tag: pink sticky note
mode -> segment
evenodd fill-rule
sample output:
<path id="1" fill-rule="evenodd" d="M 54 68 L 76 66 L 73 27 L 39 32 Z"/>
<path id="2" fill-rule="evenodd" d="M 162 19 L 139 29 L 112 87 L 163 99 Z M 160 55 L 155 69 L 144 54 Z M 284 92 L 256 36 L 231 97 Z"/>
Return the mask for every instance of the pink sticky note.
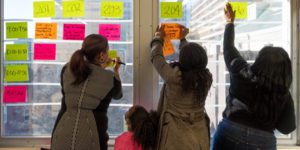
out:
<path id="1" fill-rule="evenodd" d="M 120 41 L 121 35 L 121 25 L 119 24 L 99 24 L 99 34 L 105 37 L 109 40 L 116 41 Z"/>
<path id="2" fill-rule="evenodd" d="M 20 103 L 24 102 L 23 103 L 27 101 L 27 90 L 26 86 L 5 86 L 4 88 L 4 92 L 3 103 Z"/>
<path id="3" fill-rule="evenodd" d="M 63 40 L 84 40 L 85 36 L 85 24 L 64 24 L 63 33 Z"/>
<path id="4" fill-rule="evenodd" d="M 55 60 L 56 56 L 56 44 L 34 44 L 34 60 Z"/>

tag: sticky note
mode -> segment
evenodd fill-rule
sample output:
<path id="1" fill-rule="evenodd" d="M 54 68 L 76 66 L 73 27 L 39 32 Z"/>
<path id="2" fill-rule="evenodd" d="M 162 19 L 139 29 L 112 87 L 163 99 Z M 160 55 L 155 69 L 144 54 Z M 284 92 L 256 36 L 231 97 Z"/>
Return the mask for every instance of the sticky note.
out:
<path id="1" fill-rule="evenodd" d="M 166 38 L 164 39 L 163 50 L 163 55 L 166 56 L 167 56 L 175 52 L 175 50 L 172 43 L 170 39 Z"/>
<path id="2" fill-rule="evenodd" d="M 109 50 L 109 59 L 110 57 L 113 61 L 114 58 L 118 57 L 118 51 L 116 50 Z M 113 67 L 113 63 L 112 62 L 106 67 Z"/>
<path id="3" fill-rule="evenodd" d="M 57 39 L 57 23 L 36 23 L 35 34 L 35 39 Z"/>
<path id="4" fill-rule="evenodd" d="M 230 2 L 230 4 L 232 7 L 233 11 L 236 11 L 235 18 L 238 19 L 246 19 L 247 17 L 247 2 Z"/>
<path id="5" fill-rule="evenodd" d="M 52 17 L 55 17 L 55 1 L 36 1 L 34 2 L 33 3 L 33 8 L 34 18 Z"/>
<path id="6" fill-rule="evenodd" d="M 34 44 L 34 60 L 55 60 L 56 56 L 56 44 Z"/>
<path id="7" fill-rule="evenodd" d="M 84 5 L 84 1 L 82 0 L 78 0 L 74 1 L 63 1 L 62 4 L 63 13 L 63 17 L 84 17 L 85 15 Z"/>
<path id="8" fill-rule="evenodd" d="M 24 102 L 23 103 L 27 101 L 27 90 L 26 86 L 5 86 L 4 89 L 3 103 L 20 103 Z"/>
<path id="9" fill-rule="evenodd" d="M 84 40 L 85 36 L 85 24 L 64 24 L 63 31 L 63 40 Z"/>
<path id="10" fill-rule="evenodd" d="M 174 39 L 176 40 L 180 39 L 180 29 L 181 25 L 176 23 L 163 23 L 160 25 L 165 25 L 165 29 L 164 29 L 166 36 L 166 38 L 170 39 Z"/>
<path id="11" fill-rule="evenodd" d="M 13 61 L 24 60 L 28 60 L 28 45 L 26 44 L 6 44 L 5 59 L 7 61 Z"/>
<path id="12" fill-rule="evenodd" d="M 100 15 L 101 17 L 112 18 L 123 18 L 123 2 L 109 1 L 102 1 L 101 4 L 101 10 Z"/>
<path id="13" fill-rule="evenodd" d="M 28 36 L 27 29 L 28 31 L 27 26 L 27 22 L 7 22 L 6 25 L 6 37 L 7 39 L 12 38 L 27 38 Z"/>
<path id="14" fill-rule="evenodd" d="M 162 2 L 160 3 L 161 5 L 161 18 L 182 18 L 182 2 Z"/>
<path id="15" fill-rule="evenodd" d="M 6 65 L 5 68 L 5 77 L 4 81 L 6 82 L 21 81 L 27 81 L 29 80 L 28 75 L 28 65 Z"/>
<path id="16" fill-rule="evenodd" d="M 119 24 L 99 24 L 99 34 L 105 37 L 109 40 L 116 41 L 120 41 L 121 37 L 121 25 Z"/>

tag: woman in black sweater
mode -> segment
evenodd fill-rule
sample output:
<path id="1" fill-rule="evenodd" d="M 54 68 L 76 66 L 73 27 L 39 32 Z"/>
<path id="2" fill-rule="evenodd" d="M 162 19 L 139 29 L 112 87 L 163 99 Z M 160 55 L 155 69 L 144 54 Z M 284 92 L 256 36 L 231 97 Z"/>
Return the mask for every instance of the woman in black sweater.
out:
<path id="1" fill-rule="evenodd" d="M 224 57 L 226 65 L 230 73 L 230 81 L 231 85 L 229 91 L 226 101 L 226 108 L 223 114 L 223 120 L 219 125 L 213 139 L 212 146 L 212 150 L 232 150 L 236 149 L 241 150 L 250 150 L 255 149 L 272 150 L 276 150 L 276 138 L 273 131 L 276 129 L 282 133 L 287 134 L 295 130 L 295 114 L 293 101 L 289 89 L 292 82 L 292 75 L 291 62 L 289 57 L 285 50 L 279 47 L 265 47 L 259 52 L 258 56 L 253 65 L 249 65 L 242 57 L 234 45 L 234 23 L 233 23 L 235 15 L 229 3 L 226 3 L 225 14 L 228 23 L 227 23 L 224 35 Z"/>

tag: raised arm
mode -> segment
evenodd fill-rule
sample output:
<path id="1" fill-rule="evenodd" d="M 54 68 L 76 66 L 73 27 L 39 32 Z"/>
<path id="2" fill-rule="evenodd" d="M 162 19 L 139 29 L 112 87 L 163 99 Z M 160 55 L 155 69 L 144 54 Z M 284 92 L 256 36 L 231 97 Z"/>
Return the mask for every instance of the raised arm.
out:
<path id="1" fill-rule="evenodd" d="M 180 43 L 179 50 L 181 50 L 184 46 L 188 44 L 188 42 L 185 37 L 187 37 L 185 36 L 189 33 L 189 29 L 184 26 L 180 26 L 180 32 L 181 30 L 180 35 Z"/>
<path id="2" fill-rule="evenodd" d="M 234 45 L 235 34 L 234 29 L 234 25 L 235 11 L 234 13 L 229 3 L 227 3 L 225 8 L 224 11 L 227 21 L 228 22 L 225 28 L 223 45 L 224 55 L 225 62 L 227 67 L 230 72 L 238 72 L 247 65 L 247 63 L 240 54 Z"/>

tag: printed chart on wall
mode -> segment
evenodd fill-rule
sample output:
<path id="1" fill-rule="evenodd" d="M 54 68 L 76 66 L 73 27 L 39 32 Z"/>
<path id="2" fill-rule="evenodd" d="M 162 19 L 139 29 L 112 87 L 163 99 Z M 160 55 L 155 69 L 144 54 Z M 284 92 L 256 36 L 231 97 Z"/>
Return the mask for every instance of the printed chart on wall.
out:
<path id="1" fill-rule="evenodd" d="M 62 96 L 61 91 L 60 76 L 61 70 L 68 62 L 72 54 L 77 50 L 81 49 L 82 43 L 85 37 L 91 34 L 99 34 L 107 38 L 109 42 L 109 56 L 113 58 L 120 57 L 122 61 L 126 63 L 126 66 L 122 65 L 119 71 L 122 79 L 123 93 L 123 99 L 116 101 L 113 99 L 108 110 L 109 124 L 108 132 L 110 136 L 116 136 L 121 134 L 125 130 L 124 126 L 124 114 L 133 103 L 133 0 L 28 0 L 4 0 L 4 17 L 1 23 L 3 24 L 1 50 L 1 88 L 1 124 L 1 135 L 4 137 L 24 137 L 28 138 L 41 137 L 50 137 L 57 115 L 60 110 Z M 112 65 L 105 69 L 112 70 Z"/>
<path id="2" fill-rule="evenodd" d="M 226 97 L 228 94 L 230 83 L 230 77 L 224 62 L 223 47 L 223 42 L 224 30 L 226 23 L 224 16 L 224 6 L 228 1 L 236 13 L 235 24 L 235 45 L 243 57 L 249 62 L 254 62 L 259 50 L 265 46 L 277 46 L 282 47 L 290 54 L 290 21 L 289 23 L 290 15 L 290 0 L 284 0 L 280 1 L 276 0 L 259 1 L 241 0 L 159 0 L 159 21 L 160 25 L 165 25 L 165 31 L 166 35 L 164 38 L 163 53 L 168 63 L 178 62 L 179 52 L 181 26 L 189 27 L 189 33 L 186 38 L 188 42 L 193 42 L 202 46 L 206 51 L 208 58 L 208 63 L 207 67 L 213 75 L 213 84 L 208 94 L 205 107 L 211 121 L 210 127 L 212 136 L 222 118 L 222 113 L 225 108 Z M 276 137 L 288 138 L 289 136 L 282 135 L 276 132 Z M 160 78 L 159 84 L 161 89 L 164 81 Z"/>

